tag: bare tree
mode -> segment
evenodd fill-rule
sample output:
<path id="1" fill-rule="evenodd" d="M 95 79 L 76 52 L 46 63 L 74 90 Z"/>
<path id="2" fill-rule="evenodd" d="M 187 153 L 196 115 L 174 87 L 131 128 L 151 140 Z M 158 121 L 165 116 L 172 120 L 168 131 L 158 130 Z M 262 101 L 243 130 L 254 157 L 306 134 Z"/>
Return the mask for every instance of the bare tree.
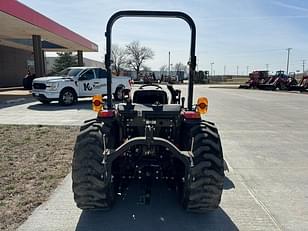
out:
<path id="1" fill-rule="evenodd" d="M 134 41 L 132 42 L 126 46 L 126 52 L 128 56 L 127 63 L 129 66 L 131 68 L 135 70 L 138 78 L 140 71 L 144 62 L 145 61 L 154 57 L 154 53 L 150 48 L 143 46 L 140 45 L 139 41 Z"/>
<path id="2" fill-rule="evenodd" d="M 177 62 L 174 66 L 176 72 L 182 71 L 186 72 L 187 68 L 188 67 L 180 62 L 178 64 Z"/>
<path id="3" fill-rule="evenodd" d="M 143 71 L 148 72 L 152 71 L 151 70 L 151 68 L 147 66 L 143 65 L 142 67 Z"/>
<path id="4" fill-rule="evenodd" d="M 114 44 L 113 46 L 112 44 L 112 61 L 113 61 L 112 65 L 112 69 L 115 71 L 117 76 L 119 76 L 123 66 L 127 61 L 127 57 L 126 50 L 124 48 L 117 46 L 119 45 Z"/>
<path id="5" fill-rule="evenodd" d="M 160 72 L 164 72 L 163 73 L 168 71 L 168 69 L 167 65 L 162 65 L 160 68 Z"/>

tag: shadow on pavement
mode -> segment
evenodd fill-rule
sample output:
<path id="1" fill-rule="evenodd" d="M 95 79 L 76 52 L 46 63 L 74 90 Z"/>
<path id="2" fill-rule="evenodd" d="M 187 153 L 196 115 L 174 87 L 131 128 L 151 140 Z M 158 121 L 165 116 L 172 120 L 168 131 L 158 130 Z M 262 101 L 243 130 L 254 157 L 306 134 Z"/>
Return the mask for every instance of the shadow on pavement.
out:
<path id="1" fill-rule="evenodd" d="M 85 100 L 79 100 L 76 104 L 69 106 L 63 106 L 59 104 L 59 103 L 55 101 L 50 103 L 51 104 L 42 104 L 42 103 L 37 101 L 37 104 L 35 104 L 28 106 L 28 109 L 38 111 L 59 111 L 76 109 L 77 110 L 92 110 L 92 103 L 91 99 L 87 100 L 83 99 Z M 114 104 L 118 103 L 120 102 L 114 102 Z"/>
<path id="2" fill-rule="evenodd" d="M 19 96 L 0 94 L 0 109 L 16 106 L 33 102 L 35 101 L 35 99 L 28 95 L 23 95 Z"/>
<path id="3" fill-rule="evenodd" d="M 28 106 L 28 109 L 38 111 L 59 111 L 76 109 L 79 110 L 92 110 L 92 105 L 91 100 L 85 100 L 81 101 L 77 101 L 79 102 L 75 104 L 70 106 L 63 106 L 61 105 L 57 102 L 52 102 L 49 104 L 43 104 L 39 102 L 36 103 L 38 104 L 35 104 Z"/>
<path id="4" fill-rule="evenodd" d="M 223 189 L 226 190 L 232 189 L 236 187 L 235 186 L 231 179 L 229 179 L 226 175 L 224 179 L 224 184 Z"/>
<path id="5" fill-rule="evenodd" d="M 213 212 L 210 212 L 206 214 L 197 214 L 187 213 L 180 205 L 174 192 L 168 190 L 166 186 L 158 185 L 154 185 L 152 191 L 151 202 L 146 205 L 139 203 L 138 197 L 139 193 L 136 190 L 137 186 L 132 186 L 133 190 L 129 189 L 129 191 L 126 198 L 117 200 L 115 205 L 111 211 L 83 211 L 79 219 L 76 229 L 76 231 L 84 231 L 89 230 L 93 231 L 97 230 L 112 231 L 119 230 L 132 231 L 145 230 L 150 231 L 165 230 L 167 231 L 176 230 L 180 231 L 185 230 L 209 230 L 213 231 L 218 230 L 239 230 L 236 226 L 225 212 L 220 208 Z"/>
<path id="6" fill-rule="evenodd" d="M 29 97 L 22 97 L 17 99 L 12 97 L 12 99 L 8 99 L 5 101 L 0 100 L 0 109 L 11 107 L 12 107 L 25 104 L 34 102 L 36 100 Z"/>

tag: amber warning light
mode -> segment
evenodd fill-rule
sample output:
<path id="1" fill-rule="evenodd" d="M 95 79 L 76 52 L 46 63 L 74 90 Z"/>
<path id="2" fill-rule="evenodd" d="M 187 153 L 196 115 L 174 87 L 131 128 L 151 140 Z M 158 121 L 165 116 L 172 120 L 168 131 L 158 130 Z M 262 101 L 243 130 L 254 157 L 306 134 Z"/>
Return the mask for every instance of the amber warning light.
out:
<path id="1" fill-rule="evenodd" d="M 201 114 L 206 114 L 208 110 L 208 99 L 205 97 L 199 97 L 197 101 L 197 104 L 196 111 L 200 113 Z"/>
<path id="2" fill-rule="evenodd" d="M 98 112 L 102 109 L 103 105 L 103 97 L 100 95 L 96 95 L 92 97 L 92 107 L 93 111 Z"/>

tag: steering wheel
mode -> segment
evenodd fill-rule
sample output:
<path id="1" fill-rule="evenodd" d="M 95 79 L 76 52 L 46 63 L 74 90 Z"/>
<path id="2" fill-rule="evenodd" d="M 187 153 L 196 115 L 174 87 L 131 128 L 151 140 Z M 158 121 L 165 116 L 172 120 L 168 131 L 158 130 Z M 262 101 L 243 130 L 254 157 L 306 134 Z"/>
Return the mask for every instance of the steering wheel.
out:
<path id="1" fill-rule="evenodd" d="M 139 89 L 143 89 L 145 87 L 156 87 L 156 89 L 162 89 L 162 87 L 160 85 L 156 84 L 145 84 L 141 86 L 140 85 Z"/>

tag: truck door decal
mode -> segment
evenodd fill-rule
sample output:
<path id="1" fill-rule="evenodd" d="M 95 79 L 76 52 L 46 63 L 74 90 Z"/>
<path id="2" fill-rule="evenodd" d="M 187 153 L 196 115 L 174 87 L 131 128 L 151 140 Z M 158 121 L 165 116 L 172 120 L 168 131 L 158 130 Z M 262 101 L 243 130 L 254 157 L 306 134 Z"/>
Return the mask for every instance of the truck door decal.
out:
<path id="1" fill-rule="evenodd" d="M 84 86 L 84 91 L 91 91 L 93 89 L 90 85 L 89 83 L 85 83 L 83 84 Z"/>

